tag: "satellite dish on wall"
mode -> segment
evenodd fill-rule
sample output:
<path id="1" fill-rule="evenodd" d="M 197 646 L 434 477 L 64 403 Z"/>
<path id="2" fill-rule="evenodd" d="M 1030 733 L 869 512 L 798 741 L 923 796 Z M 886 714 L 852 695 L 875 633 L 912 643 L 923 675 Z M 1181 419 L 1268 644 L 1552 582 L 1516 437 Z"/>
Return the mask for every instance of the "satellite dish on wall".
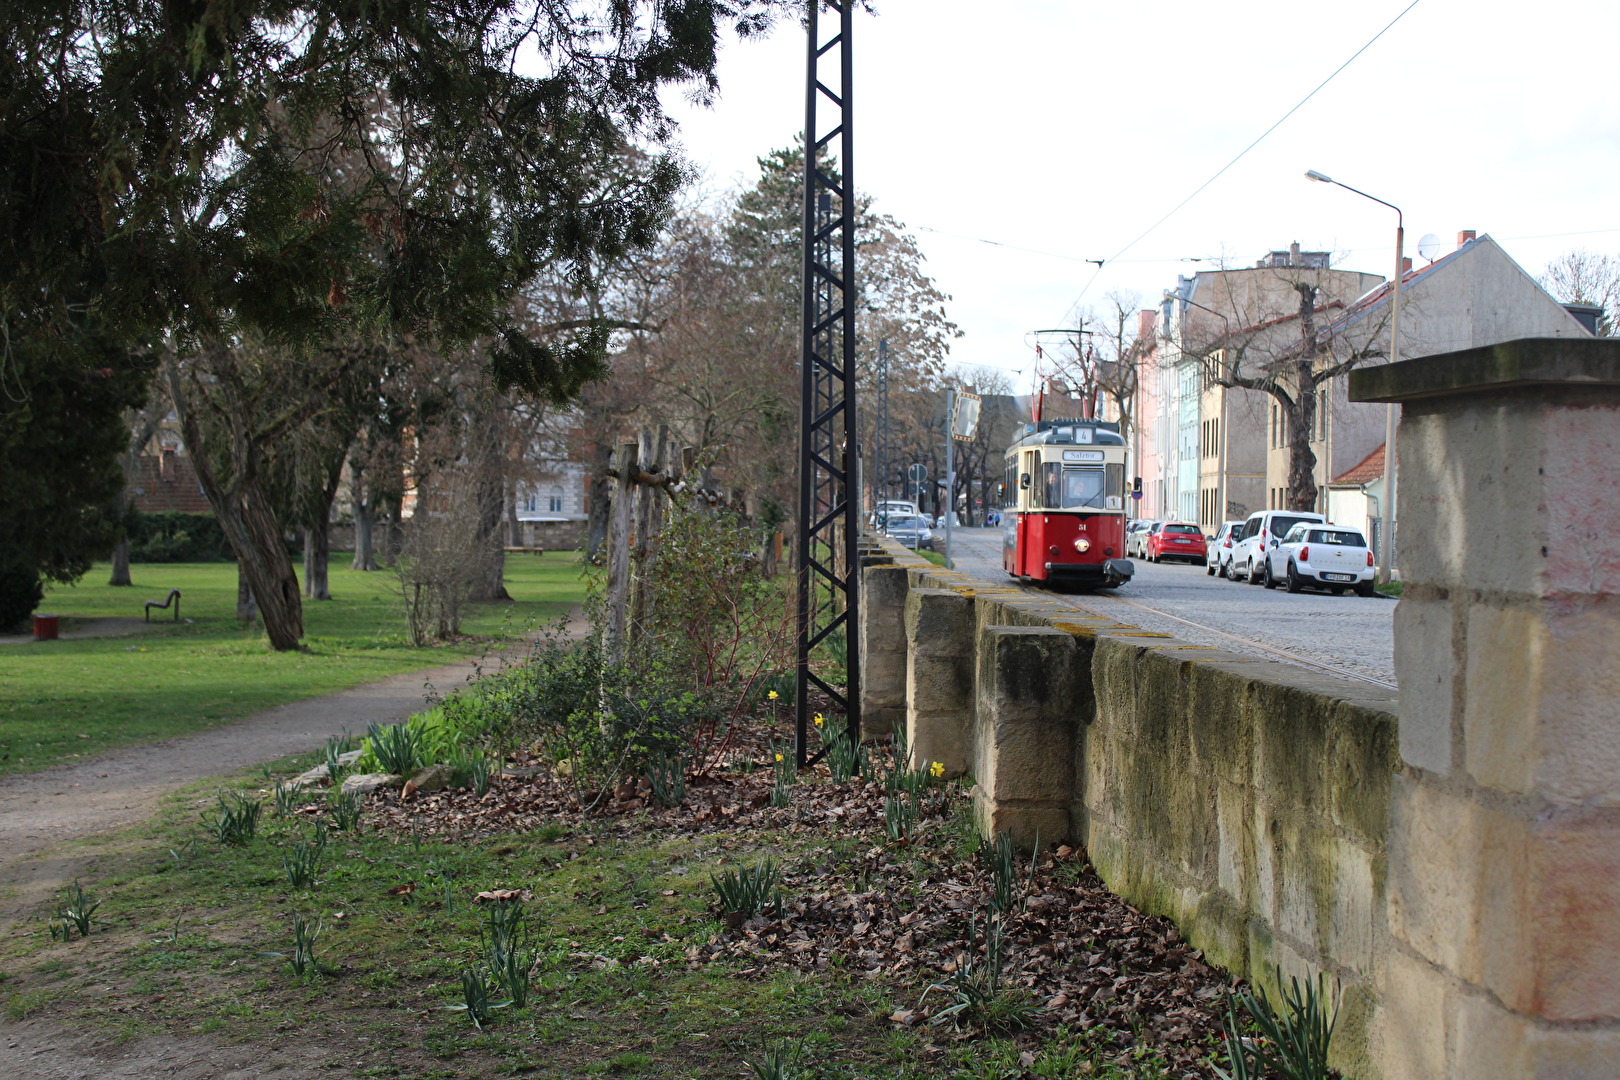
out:
<path id="1" fill-rule="evenodd" d="M 1427 262 L 1432 263 L 1441 255 L 1441 242 L 1439 237 L 1432 233 L 1427 233 L 1418 242 L 1418 252 Z"/>

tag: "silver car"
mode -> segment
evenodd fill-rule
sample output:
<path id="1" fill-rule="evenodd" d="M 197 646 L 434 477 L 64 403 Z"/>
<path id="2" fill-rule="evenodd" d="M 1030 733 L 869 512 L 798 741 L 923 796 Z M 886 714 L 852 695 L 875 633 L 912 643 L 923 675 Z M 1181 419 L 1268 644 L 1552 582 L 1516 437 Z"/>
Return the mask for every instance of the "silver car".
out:
<path id="1" fill-rule="evenodd" d="M 924 550 L 933 550 L 933 532 L 920 516 L 894 514 L 888 517 L 885 532 L 893 539 L 909 548 Z"/>

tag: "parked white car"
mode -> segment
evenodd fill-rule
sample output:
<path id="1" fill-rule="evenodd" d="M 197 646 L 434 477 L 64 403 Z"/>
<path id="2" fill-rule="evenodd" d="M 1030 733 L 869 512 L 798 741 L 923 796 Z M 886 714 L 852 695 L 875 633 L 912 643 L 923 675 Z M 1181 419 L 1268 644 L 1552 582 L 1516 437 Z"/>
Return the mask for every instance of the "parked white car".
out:
<path id="1" fill-rule="evenodd" d="M 1374 595 L 1375 560 L 1362 534 L 1357 530 L 1337 526 L 1302 523 L 1293 527 L 1274 548 L 1268 550 L 1262 574 L 1265 587 L 1272 588 L 1284 582 L 1288 591 L 1295 594 L 1305 587 L 1325 589 L 1337 595 L 1352 587 L 1361 597 Z"/>
<path id="2" fill-rule="evenodd" d="M 1228 577 L 1234 546 L 1233 534 L 1245 524 L 1242 520 L 1224 521 L 1209 543 L 1206 555 L 1206 574 L 1213 576 Z"/>
<path id="3" fill-rule="evenodd" d="M 1266 553 L 1279 544 L 1283 536 L 1296 525 L 1303 523 L 1327 524 L 1325 517 L 1319 513 L 1281 510 L 1267 510 L 1251 514 L 1245 522 L 1241 533 L 1234 533 L 1234 546 L 1229 571 L 1229 580 L 1260 584 L 1262 569 L 1266 561 Z"/>

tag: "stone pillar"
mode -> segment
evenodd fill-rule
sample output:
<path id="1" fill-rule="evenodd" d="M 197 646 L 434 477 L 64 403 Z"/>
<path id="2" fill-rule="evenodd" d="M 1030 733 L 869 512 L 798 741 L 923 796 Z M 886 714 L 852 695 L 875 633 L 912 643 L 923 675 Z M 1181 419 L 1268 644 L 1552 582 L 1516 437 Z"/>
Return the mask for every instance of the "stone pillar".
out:
<path id="1" fill-rule="evenodd" d="M 863 739 L 888 735 L 906 722 L 907 654 L 905 620 L 905 606 L 909 580 L 906 568 L 897 565 L 879 549 L 879 555 L 862 555 L 861 600 L 859 611 L 859 653 L 861 665 L 861 714 Z"/>
<path id="2" fill-rule="evenodd" d="M 981 832 L 987 836 L 1006 830 L 1022 848 L 1071 838 L 1077 745 L 1078 649 L 1073 633 L 1048 626 L 987 626 L 979 633 L 977 714 L 972 738 L 973 758 L 968 767 L 979 781 L 975 792 L 976 814 Z"/>
<path id="3" fill-rule="evenodd" d="M 947 777 L 961 776 L 968 768 L 967 736 L 974 715 L 974 610 L 972 598 L 950 589 L 914 588 L 905 597 L 906 689 L 906 721 L 914 768 L 926 762 L 942 763 Z"/>
<path id="4" fill-rule="evenodd" d="M 1387 899 L 1390 952 L 1386 972 L 1384 1055 L 1387 1080 L 1611 1079 L 1620 1074 L 1620 474 L 1620 341 L 1532 339 L 1354 372 L 1352 400 L 1401 402 L 1399 512 L 1404 593 L 1396 615 L 1396 665 L 1400 684 L 1399 739 L 1404 766 L 1392 787 Z"/>

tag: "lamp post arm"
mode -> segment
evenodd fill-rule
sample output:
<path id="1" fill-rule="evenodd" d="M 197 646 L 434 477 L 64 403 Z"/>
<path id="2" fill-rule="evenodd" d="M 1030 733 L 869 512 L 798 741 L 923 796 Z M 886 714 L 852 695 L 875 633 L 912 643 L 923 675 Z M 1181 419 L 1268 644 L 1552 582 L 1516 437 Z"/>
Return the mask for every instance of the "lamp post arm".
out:
<path id="1" fill-rule="evenodd" d="M 1403 211 L 1397 206 L 1337 180 L 1331 180 L 1329 182 L 1396 211 L 1398 220 L 1398 229 L 1404 229 Z"/>

